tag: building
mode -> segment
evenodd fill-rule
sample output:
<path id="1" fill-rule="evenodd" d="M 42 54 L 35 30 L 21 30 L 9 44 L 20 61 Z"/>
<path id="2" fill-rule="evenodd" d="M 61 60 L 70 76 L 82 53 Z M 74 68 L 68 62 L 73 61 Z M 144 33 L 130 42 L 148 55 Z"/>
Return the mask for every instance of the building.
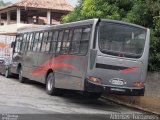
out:
<path id="1" fill-rule="evenodd" d="M 62 16 L 67 14 L 74 9 L 73 8 L 71 5 L 70 5 L 64 0 L 21 0 L 16 3 L 0 9 L 0 25 L 4 25 L 2 26 L 0 26 L 0 60 L 12 59 L 12 48 L 10 47 L 13 40 L 14 42 L 16 35 L 18 29 L 23 28 L 27 28 L 31 29 L 35 27 L 39 27 L 42 25 L 46 25 L 59 24 Z"/>
<path id="2" fill-rule="evenodd" d="M 0 9 L 0 23 L 1 25 L 8 24 L 6 25 L 18 23 L 30 24 L 34 23 L 35 24 L 55 24 L 59 24 L 62 16 L 67 14 L 74 9 L 73 8 L 73 7 L 66 2 L 66 0 L 21 0 L 16 3 Z"/>

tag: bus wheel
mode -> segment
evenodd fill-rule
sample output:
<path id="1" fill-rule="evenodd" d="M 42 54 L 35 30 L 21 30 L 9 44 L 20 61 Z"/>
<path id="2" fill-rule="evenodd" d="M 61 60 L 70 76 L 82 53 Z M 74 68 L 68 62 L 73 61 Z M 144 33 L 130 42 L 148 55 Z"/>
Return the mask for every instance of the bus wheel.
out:
<path id="1" fill-rule="evenodd" d="M 62 93 L 62 91 L 61 90 L 54 87 L 55 83 L 54 73 L 53 75 L 53 73 L 49 73 L 49 75 L 47 77 L 46 86 L 46 90 L 49 95 L 61 95 Z"/>
<path id="2" fill-rule="evenodd" d="M 25 83 L 26 81 L 26 79 L 22 76 L 23 72 L 21 67 L 19 70 L 19 72 L 18 76 L 19 74 L 18 79 L 20 83 Z"/>
<path id="3" fill-rule="evenodd" d="M 7 68 L 5 71 L 5 77 L 8 78 L 10 77 L 9 70 Z"/>

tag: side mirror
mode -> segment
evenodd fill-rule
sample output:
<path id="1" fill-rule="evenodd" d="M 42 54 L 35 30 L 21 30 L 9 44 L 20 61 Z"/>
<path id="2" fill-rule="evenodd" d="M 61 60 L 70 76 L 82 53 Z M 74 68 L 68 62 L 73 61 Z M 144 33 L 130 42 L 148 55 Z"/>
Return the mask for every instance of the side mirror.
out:
<path id="1" fill-rule="evenodd" d="M 11 48 L 15 48 L 14 47 L 16 43 L 17 42 L 12 42 L 11 44 Z"/>

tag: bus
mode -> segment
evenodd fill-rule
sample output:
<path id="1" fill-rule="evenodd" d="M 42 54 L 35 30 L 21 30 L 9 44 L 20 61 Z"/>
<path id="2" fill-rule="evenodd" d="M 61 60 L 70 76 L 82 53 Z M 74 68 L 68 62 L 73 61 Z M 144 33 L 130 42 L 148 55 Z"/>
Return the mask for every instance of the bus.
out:
<path id="1" fill-rule="evenodd" d="M 100 97 L 102 93 L 116 94 L 120 95 L 139 96 L 143 96 L 145 92 L 145 83 L 147 74 L 148 58 L 149 53 L 150 33 L 149 29 L 141 26 L 129 23 L 114 20 L 100 19 L 91 19 L 87 20 L 75 22 L 52 26 L 46 26 L 34 29 L 18 30 L 16 40 L 13 44 L 13 55 L 11 68 L 11 72 L 19 75 L 19 82 L 24 83 L 27 79 L 36 81 L 42 83 L 46 84 L 46 90 L 49 95 L 58 95 L 62 94 L 64 90 L 70 90 L 81 91 L 84 95 L 91 96 L 96 98 Z"/>

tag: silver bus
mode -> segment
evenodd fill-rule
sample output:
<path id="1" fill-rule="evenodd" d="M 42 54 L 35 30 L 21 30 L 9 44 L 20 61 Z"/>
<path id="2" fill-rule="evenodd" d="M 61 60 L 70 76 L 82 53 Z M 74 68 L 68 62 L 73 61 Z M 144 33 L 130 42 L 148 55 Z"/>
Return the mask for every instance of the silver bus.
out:
<path id="1" fill-rule="evenodd" d="M 33 80 L 46 84 L 46 90 L 48 94 L 53 95 L 57 95 L 61 94 L 64 89 L 74 90 L 81 91 L 86 95 L 94 97 L 99 97 L 103 93 L 119 94 L 118 95 L 140 96 L 144 95 L 145 87 L 145 82 L 147 74 L 148 58 L 149 50 L 150 34 L 150 30 L 144 27 L 137 25 L 123 22 L 119 21 L 102 19 L 92 19 L 76 22 L 53 26 L 47 26 L 39 28 L 22 30 L 18 31 L 15 43 L 13 43 L 14 48 L 11 68 L 11 72 L 19 75 L 19 82 L 25 83 L 26 79 Z"/>

